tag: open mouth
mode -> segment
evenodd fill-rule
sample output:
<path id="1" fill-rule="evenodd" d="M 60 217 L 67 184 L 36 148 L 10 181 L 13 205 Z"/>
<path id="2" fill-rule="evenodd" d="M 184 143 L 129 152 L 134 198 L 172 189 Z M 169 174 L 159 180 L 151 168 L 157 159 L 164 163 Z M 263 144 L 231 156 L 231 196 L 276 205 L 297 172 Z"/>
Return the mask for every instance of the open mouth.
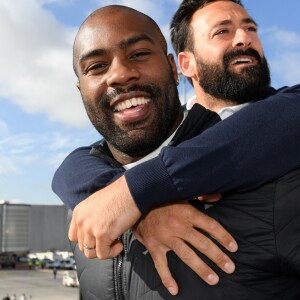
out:
<path id="1" fill-rule="evenodd" d="M 234 59 L 231 63 L 231 65 L 247 64 L 253 64 L 254 62 L 254 60 L 250 58 L 236 58 L 238 59 Z"/>
<path id="2" fill-rule="evenodd" d="M 118 103 L 113 109 L 114 112 L 119 112 L 123 110 L 128 109 L 139 106 L 140 105 L 144 105 L 149 103 L 150 101 L 150 99 L 149 98 L 141 97 L 134 97 L 130 99 L 127 99 Z"/>

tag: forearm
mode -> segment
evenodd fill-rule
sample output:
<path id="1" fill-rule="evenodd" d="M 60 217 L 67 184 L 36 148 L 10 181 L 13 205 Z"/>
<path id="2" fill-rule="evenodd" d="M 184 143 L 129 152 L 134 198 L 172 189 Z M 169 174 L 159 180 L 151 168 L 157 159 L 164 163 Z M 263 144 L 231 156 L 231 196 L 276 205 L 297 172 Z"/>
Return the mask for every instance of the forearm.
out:
<path id="1" fill-rule="evenodd" d="M 55 173 L 53 178 L 52 185 L 53 190 L 63 202 L 68 207 L 72 209 L 79 203 L 95 192 L 106 186 L 121 174 L 121 170 L 117 168 L 113 168 L 105 161 L 90 154 L 91 146 L 87 147 L 82 147 L 75 150 L 64 160 Z"/>
<path id="2" fill-rule="evenodd" d="M 176 147 L 165 147 L 159 156 L 126 172 L 125 176 L 130 191 L 137 205 L 142 213 L 148 212 L 151 207 L 180 199 L 186 199 L 215 192 L 224 192 L 234 190 L 249 190 L 278 177 L 284 174 L 300 165 L 300 92 L 299 88 L 290 93 L 281 93 L 263 101 L 251 105 L 227 119 L 214 126 L 192 140 L 184 142 Z"/>

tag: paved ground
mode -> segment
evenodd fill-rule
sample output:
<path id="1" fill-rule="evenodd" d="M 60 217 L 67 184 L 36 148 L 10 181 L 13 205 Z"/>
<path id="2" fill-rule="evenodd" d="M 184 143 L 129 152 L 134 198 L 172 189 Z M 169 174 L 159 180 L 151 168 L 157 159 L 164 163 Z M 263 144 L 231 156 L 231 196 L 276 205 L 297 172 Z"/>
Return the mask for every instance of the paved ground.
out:
<path id="1" fill-rule="evenodd" d="M 53 274 L 51 270 L 0 270 L 0 300 L 8 293 L 11 295 L 16 294 L 18 299 L 23 292 L 27 295 L 32 295 L 32 300 L 79 300 L 79 288 L 65 287 L 62 284 L 62 277 L 63 271 L 58 271 L 56 279 L 53 278 Z"/>

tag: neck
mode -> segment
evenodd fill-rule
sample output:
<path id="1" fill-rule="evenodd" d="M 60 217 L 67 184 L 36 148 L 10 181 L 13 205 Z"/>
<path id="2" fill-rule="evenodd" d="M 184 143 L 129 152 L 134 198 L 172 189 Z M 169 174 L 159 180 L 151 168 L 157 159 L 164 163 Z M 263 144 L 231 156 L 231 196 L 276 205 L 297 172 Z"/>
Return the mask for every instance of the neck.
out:
<path id="1" fill-rule="evenodd" d="M 135 162 L 144 157 L 145 156 L 132 156 L 125 153 L 115 148 L 113 145 L 108 142 L 107 143 L 108 147 L 112 154 L 112 155 L 116 161 L 117 161 L 121 164 L 124 165 Z"/>

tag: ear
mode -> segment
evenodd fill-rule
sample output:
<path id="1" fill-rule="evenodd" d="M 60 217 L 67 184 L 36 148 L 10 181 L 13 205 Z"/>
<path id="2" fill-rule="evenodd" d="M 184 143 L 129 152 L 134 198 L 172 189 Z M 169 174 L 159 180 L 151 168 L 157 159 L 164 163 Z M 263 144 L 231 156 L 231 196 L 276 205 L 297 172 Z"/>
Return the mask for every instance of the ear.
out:
<path id="1" fill-rule="evenodd" d="M 76 84 L 77 89 L 80 91 L 80 83 L 78 81 Z"/>
<path id="2" fill-rule="evenodd" d="M 178 82 L 179 78 L 178 77 L 178 71 L 177 67 L 173 54 L 168 54 L 168 59 L 171 66 L 175 81 Z"/>
<path id="3" fill-rule="evenodd" d="M 195 58 L 193 53 L 188 51 L 183 51 L 185 52 L 180 52 L 178 55 L 178 63 L 182 73 L 185 76 L 192 79 L 197 75 L 197 71 Z"/>

